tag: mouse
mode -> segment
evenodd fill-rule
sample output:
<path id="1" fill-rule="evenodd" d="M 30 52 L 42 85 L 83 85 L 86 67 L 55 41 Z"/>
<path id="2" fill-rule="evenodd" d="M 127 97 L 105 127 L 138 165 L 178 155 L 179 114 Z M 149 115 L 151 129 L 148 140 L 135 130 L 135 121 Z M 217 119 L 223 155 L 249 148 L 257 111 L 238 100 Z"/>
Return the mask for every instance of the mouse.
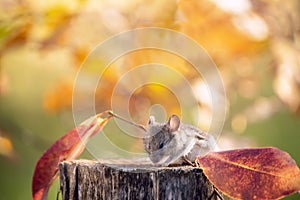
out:
<path id="1" fill-rule="evenodd" d="M 143 139 L 144 148 L 153 164 L 159 166 L 170 166 L 188 164 L 193 164 L 197 156 L 203 155 L 211 151 L 215 151 L 218 149 L 216 141 L 213 135 L 207 133 L 192 125 L 188 124 L 182 123 L 178 115 L 174 114 L 170 116 L 166 122 L 156 122 L 155 117 L 150 115 L 149 119 L 148 124 L 145 126 L 129 121 L 123 118 L 116 114 L 111 112 L 111 115 L 135 126 L 141 129 L 145 132 Z"/>
<path id="2" fill-rule="evenodd" d="M 169 117 L 168 121 L 163 123 L 155 121 L 155 116 L 150 116 L 148 124 L 146 128 L 145 136 L 143 140 L 145 150 L 148 154 L 151 161 L 155 164 L 164 166 L 175 165 L 189 164 L 193 164 L 197 156 L 206 154 L 211 151 L 217 151 L 217 145 L 215 140 L 213 136 L 203 131 L 196 127 L 189 124 L 181 123 L 180 118 L 174 114 Z"/>

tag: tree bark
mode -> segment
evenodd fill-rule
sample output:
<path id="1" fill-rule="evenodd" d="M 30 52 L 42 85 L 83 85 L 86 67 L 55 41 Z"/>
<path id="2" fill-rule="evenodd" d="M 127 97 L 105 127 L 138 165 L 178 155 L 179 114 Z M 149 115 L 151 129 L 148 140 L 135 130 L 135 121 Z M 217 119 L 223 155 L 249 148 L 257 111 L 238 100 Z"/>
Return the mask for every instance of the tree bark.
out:
<path id="1" fill-rule="evenodd" d="M 91 199 L 96 200 L 101 199 L 106 200 L 113 199 L 117 200 L 130 199 L 157 199 L 161 200 L 168 199 L 219 199 L 212 184 L 207 179 L 204 175 L 201 169 L 190 166 L 166 167 L 157 167 L 145 164 L 141 165 L 133 164 L 110 164 L 100 163 L 99 161 L 78 160 L 74 161 L 67 161 L 60 163 L 59 167 L 60 173 L 60 184 L 63 200 L 76 199 L 80 199 L 84 200 Z"/>

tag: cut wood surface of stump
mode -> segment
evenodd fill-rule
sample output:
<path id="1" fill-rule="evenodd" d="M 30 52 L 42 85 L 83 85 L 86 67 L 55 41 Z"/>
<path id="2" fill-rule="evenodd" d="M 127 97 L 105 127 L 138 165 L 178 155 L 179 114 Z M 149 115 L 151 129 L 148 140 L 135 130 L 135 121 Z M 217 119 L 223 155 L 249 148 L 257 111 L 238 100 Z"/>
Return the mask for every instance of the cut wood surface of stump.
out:
<path id="1" fill-rule="evenodd" d="M 166 167 L 156 167 L 149 164 L 116 164 L 100 163 L 99 161 L 81 160 L 74 161 L 67 161 L 60 163 L 59 167 L 60 173 L 60 184 L 63 200 L 76 199 L 86 200 L 91 199 L 96 200 L 101 199 L 105 200 L 114 199 L 118 200 L 151 199 L 159 200 L 170 199 L 219 199 L 217 195 L 215 195 L 213 186 L 204 175 L 201 169 L 190 166 Z"/>

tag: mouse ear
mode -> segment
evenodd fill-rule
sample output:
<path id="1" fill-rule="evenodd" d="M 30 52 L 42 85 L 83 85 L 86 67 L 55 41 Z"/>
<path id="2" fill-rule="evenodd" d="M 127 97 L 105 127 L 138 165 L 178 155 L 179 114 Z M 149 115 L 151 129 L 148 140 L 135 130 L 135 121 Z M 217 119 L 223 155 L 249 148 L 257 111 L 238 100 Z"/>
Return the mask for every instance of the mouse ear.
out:
<path id="1" fill-rule="evenodd" d="M 169 119 L 167 124 L 169 129 L 171 130 L 169 131 L 175 132 L 173 131 L 177 131 L 180 125 L 180 118 L 176 115 L 172 115 Z"/>
<path id="2" fill-rule="evenodd" d="M 155 120 L 155 117 L 154 116 L 150 116 L 149 118 L 148 125 L 150 125 L 154 124 Z"/>

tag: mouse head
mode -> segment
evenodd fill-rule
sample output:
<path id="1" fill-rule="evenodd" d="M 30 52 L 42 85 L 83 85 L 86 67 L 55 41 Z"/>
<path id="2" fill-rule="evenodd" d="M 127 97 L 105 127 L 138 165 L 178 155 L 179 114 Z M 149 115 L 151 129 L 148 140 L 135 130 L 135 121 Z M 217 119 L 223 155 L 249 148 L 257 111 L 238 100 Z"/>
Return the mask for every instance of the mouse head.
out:
<path id="1" fill-rule="evenodd" d="M 177 132 L 179 128 L 180 124 L 180 120 L 178 116 L 176 115 L 172 115 L 168 120 L 166 123 L 162 123 L 156 122 L 154 117 L 152 116 L 150 117 L 147 128 L 147 131 L 144 138 L 144 144 L 145 150 L 149 153 L 150 153 L 161 150 L 165 148 L 169 148 L 167 146 L 172 140 Z"/>

